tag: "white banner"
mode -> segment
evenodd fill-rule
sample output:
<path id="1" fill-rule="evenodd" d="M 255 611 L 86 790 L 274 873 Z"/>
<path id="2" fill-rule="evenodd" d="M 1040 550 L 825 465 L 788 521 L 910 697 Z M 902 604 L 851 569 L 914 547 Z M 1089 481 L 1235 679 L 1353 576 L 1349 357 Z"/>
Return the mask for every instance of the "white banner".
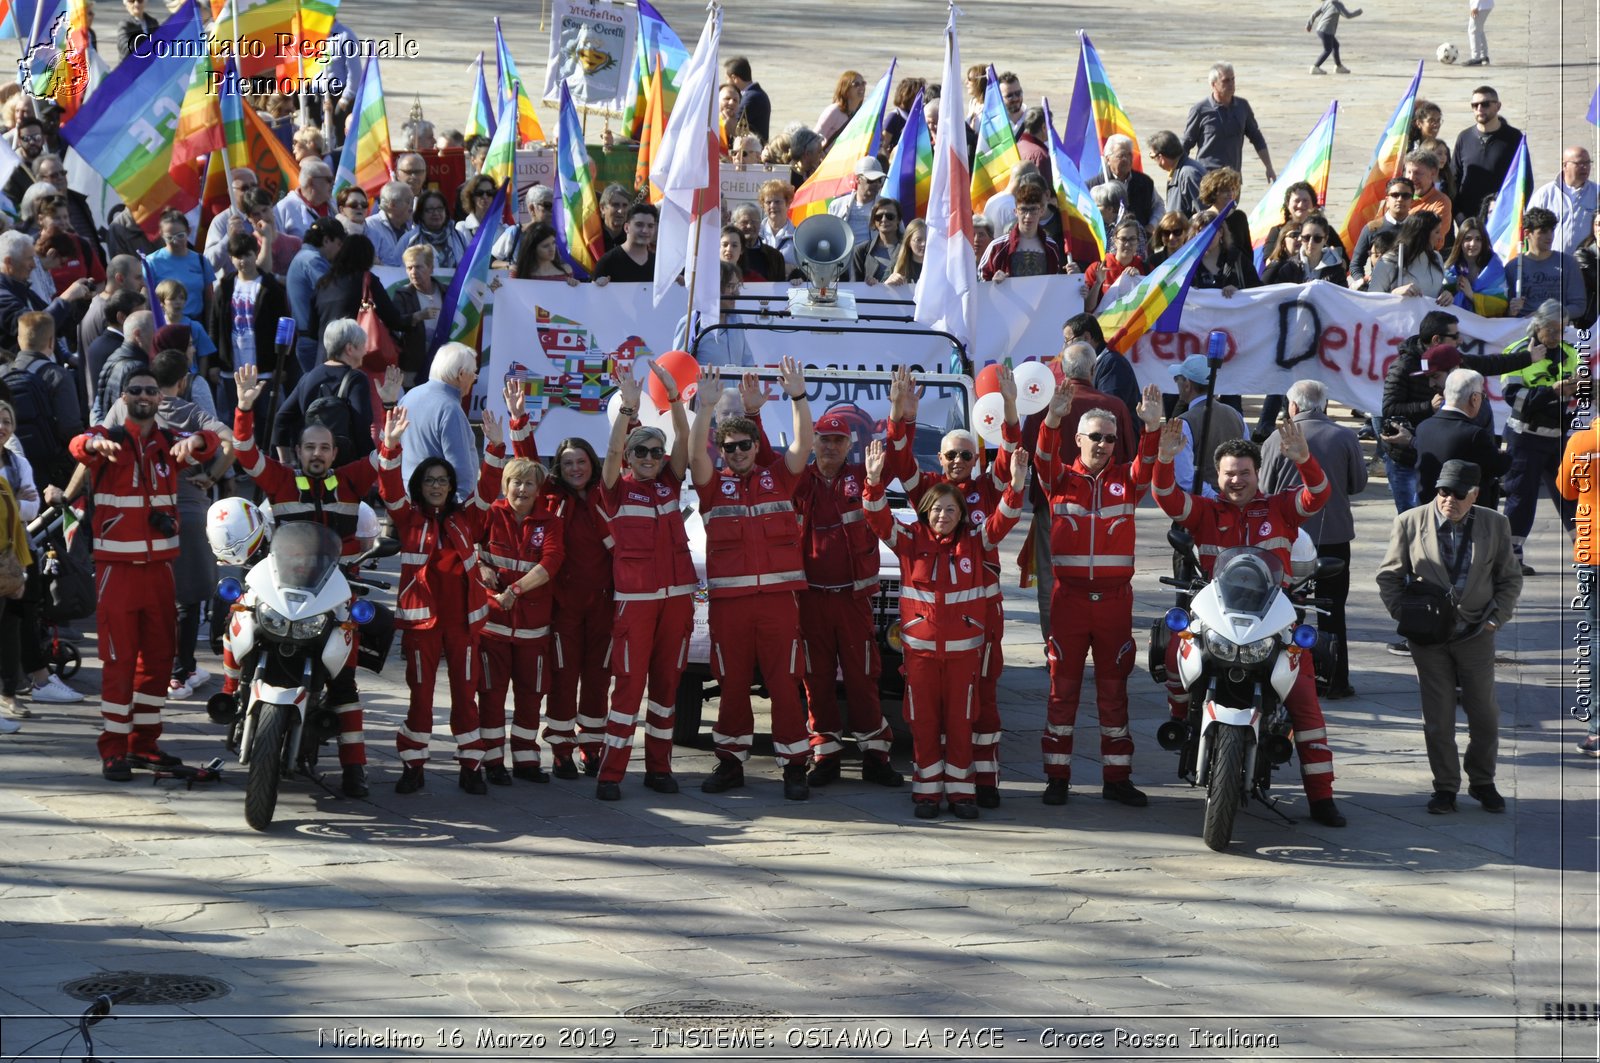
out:
<path id="1" fill-rule="evenodd" d="M 631 91 L 637 22 L 633 8 L 606 0 L 554 0 L 551 13 L 551 34 L 544 97 L 546 103 L 558 103 L 560 81 L 565 79 L 576 107 L 621 114 Z"/>

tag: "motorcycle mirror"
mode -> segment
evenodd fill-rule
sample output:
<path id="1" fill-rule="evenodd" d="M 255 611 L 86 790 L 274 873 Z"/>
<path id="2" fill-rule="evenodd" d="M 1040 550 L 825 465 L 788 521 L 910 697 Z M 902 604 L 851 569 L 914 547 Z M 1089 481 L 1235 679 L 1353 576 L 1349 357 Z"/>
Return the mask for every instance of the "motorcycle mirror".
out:
<path id="1" fill-rule="evenodd" d="M 401 544 L 397 538 L 389 537 L 379 537 L 374 546 L 370 556 L 373 560 L 395 556 L 400 552 Z"/>
<path id="2" fill-rule="evenodd" d="M 1339 558 L 1327 557 L 1318 557 L 1316 564 L 1314 578 L 1319 581 L 1335 577 L 1343 573 L 1347 568 L 1346 562 Z"/>
<path id="3" fill-rule="evenodd" d="M 1187 555 L 1192 552 L 1194 545 L 1193 535 L 1186 529 L 1180 526 L 1175 525 L 1167 532 L 1167 539 L 1172 548 L 1181 554 Z"/>

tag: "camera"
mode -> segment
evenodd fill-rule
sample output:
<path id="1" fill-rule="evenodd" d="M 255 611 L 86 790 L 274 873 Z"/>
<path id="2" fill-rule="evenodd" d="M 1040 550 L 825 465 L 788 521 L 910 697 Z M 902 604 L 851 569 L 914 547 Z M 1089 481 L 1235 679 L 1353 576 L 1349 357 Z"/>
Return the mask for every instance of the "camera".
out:
<path id="1" fill-rule="evenodd" d="M 1382 435 L 1395 435 L 1405 431 L 1410 431 L 1410 426 L 1404 422 L 1393 418 L 1385 418 L 1382 422 Z"/>
<path id="2" fill-rule="evenodd" d="M 148 524 L 163 536 L 168 537 L 178 534 L 178 525 L 176 519 L 169 514 L 153 510 L 147 513 Z"/>

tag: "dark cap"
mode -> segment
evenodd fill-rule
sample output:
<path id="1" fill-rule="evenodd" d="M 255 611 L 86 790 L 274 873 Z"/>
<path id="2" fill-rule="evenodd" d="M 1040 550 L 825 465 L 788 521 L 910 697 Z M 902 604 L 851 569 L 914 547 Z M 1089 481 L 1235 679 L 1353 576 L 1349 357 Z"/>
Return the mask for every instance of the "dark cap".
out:
<path id="1" fill-rule="evenodd" d="M 163 326 L 154 333 L 154 350 L 158 352 L 168 350 L 187 351 L 192 341 L 192 331 L 190 325 L 174 323 Z"/>
<path id="2" fill-rule="evenodd" d="M 1481 471 L 1477 464 L 1459 459 L 1452 459 L 1443 463 L 1435 486 L 1449 488 L 1463 495 L 1480 486 Z"/>
<path id="3" fill-rule="evenodd" d="M 1458 347 L 1452 344 L 1436 344 L 1425 351 L 1422 357 L 1421 368 L 1411 375 L 1416 376 L 1426 375 L 1437 372 L 1449 373 L 1462 365 L 1462 356 Z"/>

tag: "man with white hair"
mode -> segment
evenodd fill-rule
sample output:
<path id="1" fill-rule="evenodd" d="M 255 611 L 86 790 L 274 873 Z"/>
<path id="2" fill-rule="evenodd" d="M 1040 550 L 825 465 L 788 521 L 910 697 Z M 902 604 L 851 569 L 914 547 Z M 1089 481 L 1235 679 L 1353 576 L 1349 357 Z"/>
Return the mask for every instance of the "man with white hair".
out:
<path id="1" fill-rule="evenodd" d="M 367 456 L 373 451 L 372 426 L 381 421 L 381 415 L 373 410 L 367 380 L 360 367 L 365 354 L 367 339 L 365 330 L 353 319 L 343 318 L 331 322 L 324 328 L 322 338 L 326 359 L 301 377 L 274 418 L 272 442 L 282 461 L 290 463 L 313 404 L 324 397 L 343 403 L 348 412 L 342 423 L 334 426 L 333 433 L 341 451 L 340 460 L 347 461 Z M 393 394 L 380 387 L 385 403 L 392 404 L 398 396 L 399 371 L 395 368 Z"/>
<path id="2" fill-rule="evenodd" d="M 465 344 L 451 342 L 441 346 L 435 354 L 429 370 L 429 380 L 406 394 L 399 405 L 407 411 L 408 425 L 402 441 L 402 479 L 408 483 L 415 467 L 430 457 L 442 458 L 457 471 L 457 501 L 463 501 L 474 492 L 478 457 L 469 419 L 463 408 L 463 400 L 471 395 L 478 373 L 478 354 Z"/>
<path id="3" fill-rule="evenodd" d="M 1209 171 L 1226 167 L 1242 172 L 1243 145 L 1246 138 L 1251 142 L 1263 164 L 1268 183 L 1276 179 L 1267 144 L 1248 102 L 1235 94 L 1235 73 L 1232 64 L 1219 62 L 1211 67 L 1209 78 L 1211 93 L 1191 108 L 1184 129 L 1181 148 L 1192 152 L 1196 160 Z"/>
<path id="4" fill-rule="evenodd" d="M 1349 681 L 1349 658 L 1345 607 L 1349 592 L 1351 547 L 1355 532 L 1350 498 L 1366 488 L 1367 470 L 1356 431 L 1333 422 L 1327 415 L 1327 388 L 1315 379 L 1296 380 L 1287 391 L 1288 417 L 1301 431 L 1312 455 L 1325 473 L 1330 490 L 1326 504 L 1300 525 L 1316 546 L 1319 557 L 1340 559 L 1346 568 L 1339 575 L 1318 582 L 1317 594 L 1331 600 L 1329 613 L 1318 622 L 1320 631 L 1334 637 L 1330 650 L 1334 662 L 1330 674 L 1320 676 L 1327 700 L 1338 700 L 1355 696 Z M 1262 490 L 1268 494 L 1299 487 L 1302 481 L 1298 468 L 1283 452 L 1282 434 L 1275 430 L 1262 446 L 1261 477 Z"/>
<path id="5" fill-rule="evenodd" d="M 1495 432 L 1480 422 L 1480 411 L 1487 401 L 1485 377 L 1477 371 L 1462 367 L 1450 371 L 1445 378 L 1442 407 L 1416 427 L 1411 443 L 1415 450 L 1419 500 L 1434 497 L 1440 471 L 1446 461 L 1456 459 L 1468 461 L 1478 466 L 1481 473 L 1479 504 L 1491 509 L 1497 509 L 1500 501 L 1500 478 L 1510 468 L 1510 456 L 1502 450 Z"/>
<path id="6" fill-rule="evenodd" d="M 370 215 L 364 227 L 364 233 L 373 245 L 376 264 L 396 267 L 403 267 L 403 254 L 416 227 L 413 220 L 415 194 L 409 184 L 400 180 L 387 182 L 380 193 L 377 210 Z"/>
<path id="7" fill-rule="evenodd" d="M 1121 182 L 1126 190 L 1124 201 L 1128 212 L 1147 233 L 1157 224 L 1165 210 L 1165 198 L 1157 192 L 1153 179 L 1134 167 L 1135 144 L 1131 138 L 1122 134 L 1114 134 L 1107 138 L 1103 148 L 1103 172 L 1089 179 L 1088 187 L 1092 188 L 1108 180 Z"/>
<path id="8" fill-rule="evenodd" d="M 82 311 L 82 305 L 92 298 L 94 293 L 91 282 L 83 277 L 75 281 L 55 299 L 47 303 L 31 288 L 30 281 L 36 261 L 33 238 L 14 230 L 0 233 L 0 346 L 13 351 L 17 350 L 17 321 L 22 314 L 36 310 L 48 312 L 54 320 L 58 336 L 66 335 L 69 327 Z"/>
<path id="9" fill-rule="evenodd" d="M 505 227 L 491 247 L 491 255 L 497 268 L 509 268 L 515 263 L 523 238 L 535 225 L 542 224 L 554 225 L 554 188 L 548 185 L 534 184 L 525 193 L 524 204 L 530 219 L 525 225 Z"/>
<path id="10" fill-rule="evenodd" d="M 333 189 L 333 172 L 327 163 L 318 158 L 308 158 L 301 165 L 299 173 L 299 187 L 281 200 L 276 208 L 277 230 L 292 236 L 301 238 L 314 220 L 330 216 L 330 201 Z"/>

